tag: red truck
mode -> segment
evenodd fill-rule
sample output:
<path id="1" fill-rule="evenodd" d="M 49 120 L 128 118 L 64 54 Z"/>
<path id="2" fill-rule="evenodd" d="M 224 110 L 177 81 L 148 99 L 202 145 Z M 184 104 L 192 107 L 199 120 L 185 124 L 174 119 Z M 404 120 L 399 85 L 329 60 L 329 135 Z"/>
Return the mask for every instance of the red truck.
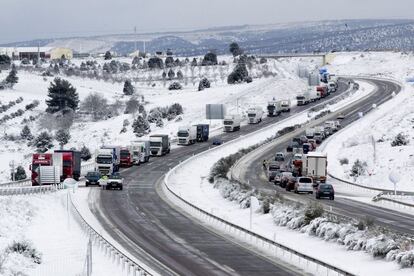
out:
<path id="1" fill-rule="evenodd" d="M 126 147 L 122 147 L 120 150 L 120 166 L 125 167 L 131 167 L 133 164 L 133 160 L 132 155 L 130 149 Z"/>
<path id="2" fill-rule="evenodd" d="M 57 150 L 53 153 L 37 154 L 33 154 L 32 159 L 32 163 L 30 167 L 32 174 L 31 178 L 33 187 L 34 186 L 40 185 L 40 181 L 41 182 L 39 178 L 40 166 L 49 167 L 53 166 L 59 168 L 60 178 L 60 182 L 67 178 L 72 178 L 76 180 L 79 180 L 81 173 L 81 160 L 79 151 L 67 150 Z M 51 184 L 50 182 L 45 184 Z"/>
<path id="3" fill-rule="evenodd" d="M 49 153 L 45 153 L 47 154 L 33 154 L 32 159 L 32 164 L 31 164 L 29 169 L 30 169 L 32 173 L 31 176 L 32 185 L 35 186 L 40 185 L 39 178 L 38 170 L 39 166 L 51 166 L 53 163 L 53 154 Z"/>
<path id="4" fill-rule="evenodd" d="M 327 86 L 317 86 L 316 89 L 317 92 L 320 92 L 321 98 L 323 98 L 327 96 L 328 96 L 328 90 Z"/>

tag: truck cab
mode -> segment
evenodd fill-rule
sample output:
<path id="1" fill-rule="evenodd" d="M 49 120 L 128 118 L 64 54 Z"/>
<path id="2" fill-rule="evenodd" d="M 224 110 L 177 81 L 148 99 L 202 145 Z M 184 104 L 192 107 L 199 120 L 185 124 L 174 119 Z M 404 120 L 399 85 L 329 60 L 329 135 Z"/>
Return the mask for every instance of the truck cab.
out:
<path id="1" fill-rule="evenodd" d="M 248 123 L 251 124 L 256 124 L 261 122 L 262 120 L 263 113 L 263 109 L 259 107 L 254 107 L 256 108 L 252 108 L 248 109 L 247 113 L 248 117 Z"/>
<path id="2" fill-rule="evenodd" d="M 95 158 L 96 167 L 95 169 L 103 175 L 110 175 L 117 171 L 117 169 L 114 163 L 115 163 L 114 159 L 113 150 L 111 149 L 98 149 L 96 153 L 96 160 Z"/>
<path id="3" fill-rule="evenodd" d="M 280 103 L 281 111 L 284 112 L 290 112 L 291 106 L 291 101 L 289 100 L 282 100 Z"/>
<path id="4" fill-rule="evenodd" d="M 233 132 L 239 130 L 240 130 L 241 120 L 241 119 L 240 115 L 228 115 L 230 116 L 225 116 L 223 123 L 223 131 L 226 132 Z"/>
<path id="5" fill-rule="evenodd" d="M 129 167 L 133 165 L 132 155 L 130 149 L 126 147 L 124 147 L 120 149 L 120 166 L 125 167 Z"/>
<path id="6" fill-rule="evenodd" d="M 65 178 L 72 178 L 78 181 L 80 177 L 81 173 L 81 160 L 80 155 L 82 154 L 78 151 L 70 150 L 55 150 L 53 156 L 53 164 L 59 166 L 61 169 L 61 174 L 60 178 L 62 182 Z"/>
<path id="7" fill-rule="evenodd" d="M 310 95 L 306 93 L 304 94 L 299 95 L 296 97 L 297 103 L 298 106 L 307 105 L 310 101 Z"/>
<path id="8" fill-rule="evenodd" d="M 132 144 L 131 148 L 132 154 L 132 160 L 134 165 L 140 165 L 141 163 L 145 163 L 149 161 L 151 153 L 150 150 L 150 141 L 148 140 L 141 140 L 139 141 L 133 141 Z"/>
<path id="9" fill-rule="evenodd" d="M 267 110 L 268 112 L 268 117 L 272 117 L 277 116 L 281 114 L 280 102 L 278 101 L 272 101 L 268 102 Z"/>
<path id="10" fill-rule="evenodd" d="M 150 146 L 151 156 L 162 156 L 169 153 L 170 151 L 170 142 L 169 137 L 170 136 L 161 134 L 159 135 L 151 135 L 150 138 Z"/>
<path id="11" fill-rule="evenodd" d="M 207 142 L 209 138 L 209 127 L 211 127 L 207 124 L 198 124 L 196 125 L 195 125 L 197 129 L 197 142 Z"/>
<path id="12" fill-rule="evenodd" d="M 184 127 L 179 127 L 177 134 L 178 140 L 178 145 L 190 145 L 195 143 L 197 139 L 197 126 L 186 126 Z"/>

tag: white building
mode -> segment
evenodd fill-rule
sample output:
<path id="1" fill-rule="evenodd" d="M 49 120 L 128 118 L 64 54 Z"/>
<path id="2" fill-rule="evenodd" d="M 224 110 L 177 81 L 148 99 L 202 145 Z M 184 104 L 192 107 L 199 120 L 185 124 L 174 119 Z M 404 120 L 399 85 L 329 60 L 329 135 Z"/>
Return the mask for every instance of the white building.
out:
<path id="1" fill-rule="evenodd" d="M 36 58 L 40 55 L 40 58 L 51 59 L 60 59 L 63 55 L 67 59 L 73 59 L 73 52 L 70 48 L 48 47 L 0 47 L 0 54 L 7 55 L 13 59 L 22 59 L 26 58 L 31 60 Z"/>

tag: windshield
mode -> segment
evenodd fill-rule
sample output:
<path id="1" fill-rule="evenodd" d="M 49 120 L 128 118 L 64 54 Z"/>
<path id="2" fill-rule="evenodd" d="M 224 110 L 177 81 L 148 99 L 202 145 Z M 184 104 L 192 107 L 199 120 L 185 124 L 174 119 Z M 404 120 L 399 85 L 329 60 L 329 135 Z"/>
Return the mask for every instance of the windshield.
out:
<path id="1" fill-rule="evenodd" d="M 113 175 L 109 177 L 112 179 L 121 179 L 121 176 L 119 175 Z"/>
<path id="2" fill-rule="evenodd" d="M 150 145 L 150 147 L 160 147 L 161 146 L 161 142 L 152 142 L 151 140 Z"/>
<path id="3" fill-rule="evenodd" d="M 188 137 L 189 136 L 188 132 L 187 132 L 182 131 L 178 132 L 178 137 Z"/>
<path id="4" fill-rule="evenodd" d="M 98 155 L 96 162 L 96 163 L 101 164 L 111 164 L 112 162 L 112 158 L 110 157 L 99 157 Z"/>
<path id="5" fill-rule="evenodd" d="M 89 172 L 88 171 L 87 176 L 98 176 L 101 175 L 97 172 Z"/>
<path id="6" fill-rule="evenodd" d="M 297 98 L 296 96 L 297 100 L 302 100 L 306 98 L 303 96 L 297 96 Z"/>
<path id="7" fill-rule="evenodd" d="M 129 151 L 125 150 L 121 150 L 120 155 L 122 157 L 129 157 L 130 155 Z"/>
<path id="8" fill-rule="evenodd" d="M 229 120 L 225 120 L 224 123 L 224 125 L 232 125 L 233 123 L 233 121 Z"/>
<path id="9" fill-rule="evenodd" d="M 275 108 L 275 106 L 271 105 L 270 105 L 266 108 L 270 111 L 273 111 Z"/>
<path id="10" fill-rule="evenodd" d="M 319 189 L 322 190 L 332 190 L 332 186 L 330 185 L 325 184 L 323 185 L 319 185 Z"/>
<path id="11" fill-rule="evenodd" d="M 248 117 L 252 118 L 250 117 L 254 117 L 257 115 L 254 113 L 250 113 L 249 112 Z"/>
<path id="12" fill-rule="evenodd" d="M 312 183 L 312 179 L 310 178 L 301 178 L 299 182 L 302 183 Z"/>

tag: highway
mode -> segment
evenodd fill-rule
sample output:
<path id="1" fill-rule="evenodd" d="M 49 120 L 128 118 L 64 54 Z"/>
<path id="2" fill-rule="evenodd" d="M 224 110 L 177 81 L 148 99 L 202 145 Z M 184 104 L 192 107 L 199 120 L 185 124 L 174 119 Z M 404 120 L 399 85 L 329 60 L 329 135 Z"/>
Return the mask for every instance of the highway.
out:
<path id="1" fill-rule="evenodd" d="M 310 200 L 319 202 L 329 207 L 332 207 L 332 212 L 356 219 L 363 220 L 368 217 L 373 218 L 377 224 L 404 234 L 412 235 L 414 232 L 414 216 L 396 211 L 375 206 L 346 198 L 338 197 L 338 192 L 334 201 L 326 200 L 316 200 L 314 195 L 295 194 L 291 192 L 287 192 L 283 189 L 267 181 L 267 177 L 262 167 L 262 162 L 264 159 L 269 160 L 273 159 L 275 153 L 280 151 L 284 152 L 289 142 L 284 141 L 277 144 L 272 148 L 245 160 L 239 177 L 247 183 L 248 180 L 251 186 L 261 190 L 272 191 L 276 190 L 289 199 L 305 203 Z M 342 128 L 359 119 L 359 112 L 367 113 L 372 110 L 372 106 L 374 103 L 378 106 L 392 97 L 392 92 L 398 93 L 402 88 L 391 82 L 383 81 L 372 81 L 379 90 L 375 96 L 362 101 L 355 108 L 350 108 L 349 112 L 345 112 L 345 119 L 341 121 Z M 342 184 L 335 180 L 328 180 L 328 183 L 331 182 L 336 185 Z M 351 194 L 343 194 L 349 197 Z"/>
<path id="2" fill-rule="evenodd" d="M 275 260 L 271 260 L 258 254 L 250 248 L 246 248 L 228 237 L 214 231 L 171 207 L 159 191 L 159 184 L 168 170 L 194 154 L 207 150 L 212 145 L 209 143 L 197 143 L 197 144 L 172 150 L 169 155 L 158 158 L 152 158 L 148 164 L 122 170 L 121 173 L 125 179 L 124 191 L 109 191 L 92 188 L 89 201 L 90 209 L 99 220 L 107 232 L 132 254 L 162 275 L 299 275 L 304 273 Z M 232 133 L 224 133 L 219 136 L 224 142 L 237 138 L 241 135 L 254 131 L 284 119 L 291 115 L 306 110 L 319 102 L 310 105 L 292 108 L 290 114 L 286 113 L 274 118 L 265 118 L 261 124 L 243 126 L 240 131 Z M 348 89 L 348 83 L 341 80 L 338 92 L 324 99 L 326 102 Z"/>

